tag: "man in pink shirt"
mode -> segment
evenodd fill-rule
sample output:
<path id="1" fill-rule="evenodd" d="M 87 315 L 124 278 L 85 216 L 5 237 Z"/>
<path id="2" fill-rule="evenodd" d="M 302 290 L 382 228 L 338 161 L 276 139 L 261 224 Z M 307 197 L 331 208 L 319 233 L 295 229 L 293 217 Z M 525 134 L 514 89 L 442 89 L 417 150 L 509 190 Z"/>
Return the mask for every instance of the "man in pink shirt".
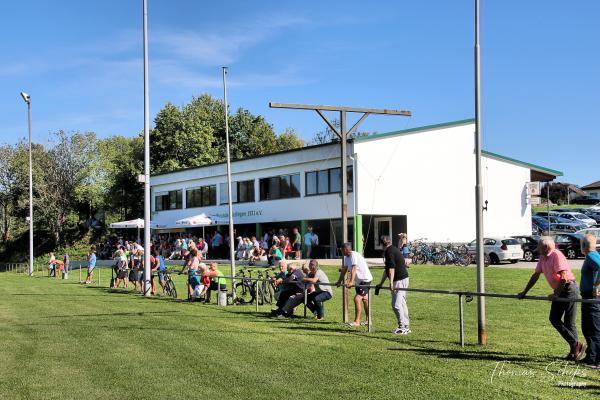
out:
<path id="1" fill-rule="evenodd" d="M 539 277 L 542 272 L 553 291 L 553 293 L 548 297 L 552 300 L 549 319 L 554 328 L 560 333 L 564 340 L 569 343 L 570 349 L 567 359 L 572 360 L 577 360 L 584 355 L 584 346 L 578 339 L 576 324 L 576 302 L 555 301 L 557 298 L 572 299 L 576 299 L 578 295 L 578 290 L 575 278 L 567 261 L 564 255 L 555 248 L 555 244 L 552 238 L 548 236 L 541 237 L 538 247 L 540 256 L 539 261 L 534 272 L 525 288 L 518 296 L 520 299 L 524 298 L 528 291 L 535 285 Z"/>

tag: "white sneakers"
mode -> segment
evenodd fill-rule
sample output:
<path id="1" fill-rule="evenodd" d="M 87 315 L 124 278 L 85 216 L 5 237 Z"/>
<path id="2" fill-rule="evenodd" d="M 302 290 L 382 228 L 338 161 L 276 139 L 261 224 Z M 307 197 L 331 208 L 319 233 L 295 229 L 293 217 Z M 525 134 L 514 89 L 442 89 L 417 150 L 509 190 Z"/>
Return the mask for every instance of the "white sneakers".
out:
<path id="1" fill-rule="evenodd" d="M 409 327 L 399 327 L 392 330 L 393 335 L 394 334 L 407 335 L 412 332 L 411 331 Z"/>

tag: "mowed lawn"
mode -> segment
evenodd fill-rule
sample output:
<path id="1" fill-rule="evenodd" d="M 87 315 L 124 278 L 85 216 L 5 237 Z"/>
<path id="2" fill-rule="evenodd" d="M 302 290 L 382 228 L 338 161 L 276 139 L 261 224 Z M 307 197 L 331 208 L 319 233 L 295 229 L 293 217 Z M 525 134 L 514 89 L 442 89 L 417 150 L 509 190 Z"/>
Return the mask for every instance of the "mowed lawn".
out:
<path id="1" fill-rule="evenodd" d="M 476 301 L 465 305 L 466 347 L 458 346 L 459 333 L 457 296 L 409 293 L 412 334 L 403 337 L 389 333 L 395 326 L 388 291 L 373 297 L 373 332 L 347 327 L 341 323 L 341 289 L 336 289 L 333 300 L 326 303 L 326 322 L 309 319 L 276 320 L 268 317 L 269 305 L 262 306 L 258 315 L 253 306 L 220 307 L 160 298 L 148 299 L 132 292 L 77 284 L 78 273 L 73 273 L 70 281 L 2 273 L 0 279 L 0 399 L 304 399 L 308 398 L 351 399 L 453 399 L 482 398 L 597 399 L 600 392 L 600 374 L 560 360 L 569 350 L 547 321 L 549 302 L 487 298 L 488 347 L 477 346 L 476 323 Z M 410 269 L 411 287 L 474 290 L 475 268 L 418 266 Z M 532 271 L 493 267 L 486 269 L 487 291 L 516 294 L 525 284 Z M 550 291 L 541 280 L 531 294 L 544 295 Z M 329 267 L 325 270 L 333 281 L 337 276 L 337 267 Z M 185 292 L 183 277 L 177 276 L 180 296 Z M 102 283 L 108 285 L 109 272 L 103 269 Z M 378 269 L 373 272 L 377 279 L 382 271 Z"/>

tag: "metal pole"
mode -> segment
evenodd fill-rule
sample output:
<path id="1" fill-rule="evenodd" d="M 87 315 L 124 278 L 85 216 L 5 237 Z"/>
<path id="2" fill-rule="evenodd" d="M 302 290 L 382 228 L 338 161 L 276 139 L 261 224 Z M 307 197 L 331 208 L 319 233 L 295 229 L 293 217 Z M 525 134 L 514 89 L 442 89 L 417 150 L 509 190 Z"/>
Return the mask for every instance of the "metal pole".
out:
<path id="1" fill-rule="evenodd" d="M 221 301 L 220 303 L 221 286 L 219 277 L 217 277 L 217 301 L 216 301 L 218 306 L 222 306 Z"/>
<path id="2" fill-rule="evenodd" d="M 27 102 L 28 112 L 28 120 L 29 142 L 29 276 L 33 275 L 34 248 L 33 231 L 33 189 L 32 166 L 32 141 L 31 120 L 31 116 L 30 97 Z"/>
<path id="3" fill-rule="evenodd" d="M 464 318 L 463 299 L 462 294 L 459 294 L 459 313 L 460 333 L 460 343 L 461 347 L 464 347 Z"/>
<path id="4" fill-rule="evenodd" d="M 228 67 L 222 67 L 223 78 L 225 125 L 226 147 L 227 173 L 228 203 L 229 225 L 229 237 L 230 273 L 233 278 L 235 275 L 234 234 L 233 221 L 232 190 L 231 185 L 231 168 L 230 153 L 229 136 L 228 113 L 227 86 L 227 79 Z M 232 280 L 232 288 L 235 288 L 235 277 Z M 232 300 L 235 300 L 235 291 L 232 290 Z"/>
<path id="5" fill-rule="evenodd" d="M 341 214 L 342 236 L 342 245 L 348 241 L 348 230 L 347 209 L 348 205 L 347 182 L 347 142 L 346 119 L 346 111 L 340 111 L 340 129 L 341 143 L 340 141 L 341 149 L 341 173 L 342 177 L 341 188 Z M 344 284 L 343 291 L 343 297 L 342 301 L 343 311 L 343 319 L 344 323 L 348 323 L 348 289 Z M 343 267 L 343 257 L 342 259 L 342 269 Z"/>
<path id="6" fill-rule="evenodd" d="M 480 19 L 479 14 L 480 10 L 479 5 L 479 0 L 475 0 L 475 118 L 476 122 L 475 137 L 476 179 L 476 184 L 475 188 L 476 200 L 475 204 L 476 210 L 476 250 L 477 272 L 477 292 L 485 292 L 484 276 L 483 223 L 483 195 L 482 182 L 481 159 L 481 108 L 480 73 L 480 55 L 479 32 Z M 478 297 L 477 307 L 478 315 L 478 339 L 480 345 L 486 345 L 487 341 L 485 307 L 485 297 Z"/>
<path id="7" fill-rule="evenodd" d="M 256 311 L 258 314 L 259 308 L 259 301 L 258 296 L 259 298 L 258 291 L 258 278 L 256 281 L 255 292 L 255 296 L 256 302 L 255 300 L 256 306 Z"/>
<path id="8" fill-rule="evenodd" d="M 304 318 L 308 317 L 307 316 L 307 290 L 305 286 L 304 293 L 304 297 L 303 301 L 304 307 Z"/>
<path id="9" fill-rule="evenodd" d="M 143 61 L 144 95 L 144 283 L 144 295 L 149 297 L 151 292 L 150 281 L 150 271 L 151 267 L 150 262 L 150 190 L 150 148 L 149 125 L 149 105 L 148 82 L 148 37 L 147 14 L 147 0 L 143 0 Z"/>
<path id="10" fill-rule="evenodd" d="M 548 235 L 551 235 L 551 229 L 550 210 L 550 181 L 548 181 L 546 187 L 547 185 L 547 210 L 548 230 Z"/>
<path id="11" fill-rule="evenodd" d="M 367 294 L 367 308 L 368 308 L 367 312 L 367 316 L 368 320 L 367 323 L 368 333 L 371 333 L 372 329 L 372 321 L 371 302 L 371 296 L 369 292 Z"/>

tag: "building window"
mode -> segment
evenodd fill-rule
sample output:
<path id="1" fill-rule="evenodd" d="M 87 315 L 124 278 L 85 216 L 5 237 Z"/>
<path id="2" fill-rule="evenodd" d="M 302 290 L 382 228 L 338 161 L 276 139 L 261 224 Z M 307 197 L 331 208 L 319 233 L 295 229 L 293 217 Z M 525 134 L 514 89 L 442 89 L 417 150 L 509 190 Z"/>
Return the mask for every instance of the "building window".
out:
<path id="1" fill-rule="evenodd" d="M 174 191 L 164 192 L 158 193 L 155 197 L 155 211 L 171 210 L 176 209 L 182 209 L 182 190 L 176 190 Z"/>
<path id="2" fill-rule="evenodd" d="M 308 196 L 320 194 L 339 193 L 341 192 L 341 168 L 337 167 L 323 170 L 307 172 L 305 176 L 306 182 L 306 195 Z M 348 192 L 353 192 L 353 170 L 351 166 L 349 166 L 347 172 Z"/>
<path id="3" fill-rule="evenodd" d="M 188 208 L 214 206 L 216 205 L 216 185 L 207 185 L 202 187 L 187 189 L 186 192 L 186 208 Z"/>
<path id="4" fill-rule="evenodd" d="M 232 182 L 232 203 L 239 203 L 254 202 L 255 200 L 254 180 L 248 180 L 242 181 Z M 220 193 L 219 197 L 220 201 L 220 204 L 227 204 L 228 200 L 228 192 L 227 183 L 220 183 Z"/>
<path id="5" fill-rule="evenodd" d="M 291 198 L 300 197 L 300 173 L 296 174 L 292 174 L 260 179 L 260 200 L 269 200 Z"/>

